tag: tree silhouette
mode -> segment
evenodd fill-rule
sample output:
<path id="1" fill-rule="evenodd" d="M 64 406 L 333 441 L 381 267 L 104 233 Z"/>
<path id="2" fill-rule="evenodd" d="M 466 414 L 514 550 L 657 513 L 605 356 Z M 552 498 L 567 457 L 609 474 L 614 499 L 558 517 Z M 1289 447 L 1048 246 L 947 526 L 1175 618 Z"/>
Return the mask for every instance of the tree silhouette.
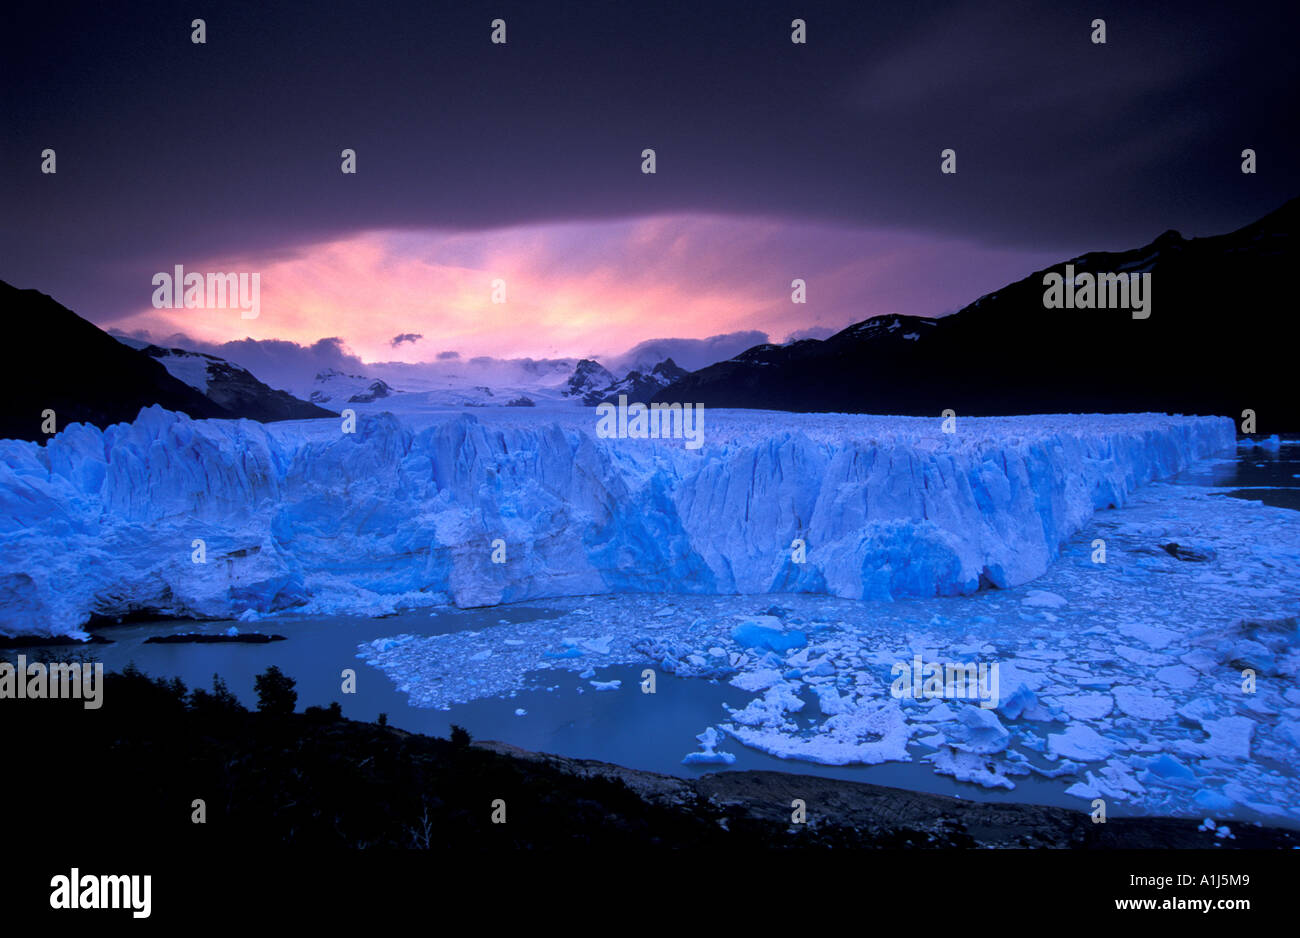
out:
<path id="1" fill-rule="evenodd" d="M 255 678 L 255 689 L 259 699 L 258 708 L 260 712 L 279 715 L 293 714 L 297 702 L 296 681 L 286 675 L 276 666 L 272 665 L 264 672 Z"/>

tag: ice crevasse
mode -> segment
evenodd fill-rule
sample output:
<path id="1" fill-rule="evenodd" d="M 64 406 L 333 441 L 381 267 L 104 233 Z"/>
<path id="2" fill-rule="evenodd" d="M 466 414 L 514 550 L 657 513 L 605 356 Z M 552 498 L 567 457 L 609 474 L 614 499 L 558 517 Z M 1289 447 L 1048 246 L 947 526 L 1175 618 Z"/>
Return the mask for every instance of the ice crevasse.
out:
<path id="1" fill-rule="evenodd" d="M 873 599 L 951 595 L 1023 583 L 1044 572 L 1066 540 L 1098 509 L 1121 505 L 1133 488 L 1235 447 L 1230 419 L 1156 414 L 967 418 L 946 434 L 939 419 L 721 411 L 710 413 L 704 447 L 691 451 L 679 440 L 599 439 L 591 411 L 527 414 L 362 415 L 351 434 L 331 419 L 266 425 L 252 421 L 196 420 L 155 407 L 105 430 L 74 423 L 44 443 L 0 440 L 0 633 L 77 634 L 93 615 L 117 616 L 136 611 L 219 618 L 284 611 L 371 614 L 449 603 L 466 606 L 608 592 L 764 593 L 807 592 Z"/>

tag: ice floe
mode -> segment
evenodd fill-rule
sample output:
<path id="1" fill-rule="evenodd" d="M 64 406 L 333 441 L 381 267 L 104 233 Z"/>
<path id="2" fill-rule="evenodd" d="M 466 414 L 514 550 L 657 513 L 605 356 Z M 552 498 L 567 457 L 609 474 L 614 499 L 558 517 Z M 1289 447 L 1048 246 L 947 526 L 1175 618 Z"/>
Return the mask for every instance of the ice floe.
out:
<path id="1" fill-rule="evenodd" d="M 1105 797 L 1113 810 L 1300 820 L 1300 691 L 1294 684 L 1300 669 L 1300 513 L 1216 495 L 1192 486 L 1155 484 L 1138 491 L 1123 508 L 1104 513 L 1063 545 L 1061 561 L 1029 587 L 979 591 L 976 595 L 889 602 L 791 594 L 771 597 L 627 595 L 548 602 L 560 617 L 426 637 L 395 636 L 360 646 L 360 656 L 385 671 L 420 705 L 442 707 L 520 689 L 558 669 L 588 678 L 609 665 L 648 667 L 683 679 L 724 681 L 742 697 L 714 716 L 717 731 L 749 749 L 783 759 L 842 765 L 912 762 L 976 787 L 1009 790 L 1028 775 L 1058 786 L 1087 810 L 1091 798 Z M 969 700 L 895 699 L 891 693 L 891 665 L 922 660 L 999 663 L 1001 678 L 997 710 L 984 709 Z M 1181 536 L 1214 547 L 1216 558 L 1191 564 L 1151 545 Z M 1026 605 L 1030 589 L 1062 597 L 1064 604 Z M 1092 539 L 1107 539 L 1107 563 L 1092 563 Z M 1245 668 L 1254 670 L 1254 692 L 1243 690 Z M 695 763 L 711 763 L 703 746 Z"/>

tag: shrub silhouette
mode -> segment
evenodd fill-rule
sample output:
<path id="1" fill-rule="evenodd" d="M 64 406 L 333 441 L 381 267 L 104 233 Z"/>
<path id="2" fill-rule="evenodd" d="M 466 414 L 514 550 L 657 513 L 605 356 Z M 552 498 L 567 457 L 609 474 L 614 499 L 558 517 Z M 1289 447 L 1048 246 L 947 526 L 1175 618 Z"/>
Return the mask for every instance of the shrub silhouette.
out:
<path id="1" fill-rule="evenodd" d="M 272 665 L 264 672 L 255 678 L 255 689 L 259 700 L 258 711 L 275 715 L 288 715 L 293 713 L 297 702 L 296 681 L 286 675 L 276 666 Z"/>
<path id="2" fill-rule="evenodd" d="M 458 747 L 469 747 L 471 740 L 471 736 L 467 730 L 460 726 L 453 724 L 451 727 L 450 738 L 451 742 Z"/>
<path id="3" fill-rule="evenodd" d="M 217 715 L 243 712 L 244 708 L 219 675 L 213 674 L 213 691 L 206 691 L 200 688 L 195 688 L 190 695 L 190 705 L 195 711 Z"/>

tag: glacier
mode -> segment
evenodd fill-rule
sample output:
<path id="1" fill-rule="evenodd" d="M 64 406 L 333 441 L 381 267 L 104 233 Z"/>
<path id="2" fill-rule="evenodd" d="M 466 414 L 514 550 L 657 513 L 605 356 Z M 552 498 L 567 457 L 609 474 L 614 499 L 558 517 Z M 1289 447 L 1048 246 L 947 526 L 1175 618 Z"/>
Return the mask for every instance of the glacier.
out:
<path id="1" fill-rule="evenodd" d="M 679 440 L 598 439 L 592 411 L 573 408 L 403 414 L 363 411 L 351 433 L 334 419 L 263 424 L 246 420 L 197 420 L 151 406 L 133 422 L 104 429 L 73 423 L 43 444 L 0 440 L 0 634 L 80 635 L 93 617 L 141 613 L 200 618 L 234 618 L 283 612 L 376 614 L 448 603 L 463 607 L 605 593 L 759 594 L 810 593 L 863 601 L 952 596 L 1024 584 L 1047 571 L 1065 542 L 1100 509 L 1120 506 L 1142 484 L 1177 473 L 1199 459 L 1235 451 L 1235 427 L 1229 419 L 1152 414 L 960 418 L 955 433 L 943 433 L 941 419 L 735 411 L 710 412 L 705 447 L 692 451 Z"/>
<path id="2" fill-rule="evenodd" d="M 1242 822 L 1300 823 L 1300 691 L 1300 513 L 1179 481 L 1144 485 L 1118 510 L 1099 513 L 1063 546 L 1061 556 L 1043 576 L 1024 586 L 900 602 L 795 594 L 774 596 L 614 595 L 548 600 L 545 616 L 431 635 L 402 633 L 358 644 L 358 659 L 381 670 L 413 706 L 452 711 L 463 703 L 529 691 L 572 695 L 592 676 L 633 676 L 615 693 L 641 700 L 644 668 L 658 672 L 660 693 L 680 694 L 679 682 L 713 682 L 727 691 L 669 738 L 689 750 L 697 725 L 709 725 L 711 746 L 680 761 L 689 771 L 715 767 L 707 755 L 728 746 L 737 768 L 772 768 L 754 757 L 792 760 L 801 773 L 813 767 L 845 767 L 861 780 L 899 786 L 899 768 L 911 764 L 909 789 L 929 775 L 1037 801 L 1045 787 L 1086 813 L 1100 796 L 1114 812 L 1203 817 L 1208 812 Z M 955 698 L 895 697 L 893 666 L 919 656 L 926 662 L 988 662 L 999 666 L 998 706 L 989 710 Z M 1201 560 L 1170 553 L 1162 545 L 1196 539 L 1213 548 Z M 1097 538 L 1107 542 L 1106 563 L 1094 562 Z M 639 768 L 672 770 L 649 755 Z M 1245 667 L 1255 672 L 1250 689 L 1243 685 Z M 766 643 L 775 632 L 798 640 Z"/>

